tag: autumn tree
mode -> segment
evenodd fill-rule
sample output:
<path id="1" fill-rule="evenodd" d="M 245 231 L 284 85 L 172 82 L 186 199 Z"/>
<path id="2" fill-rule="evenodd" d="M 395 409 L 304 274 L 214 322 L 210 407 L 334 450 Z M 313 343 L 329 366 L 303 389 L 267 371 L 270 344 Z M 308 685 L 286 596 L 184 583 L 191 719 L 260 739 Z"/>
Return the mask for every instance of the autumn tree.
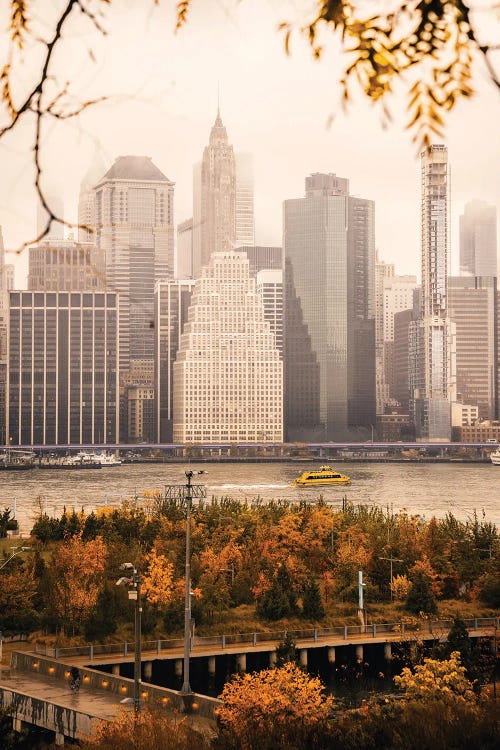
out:
<path id="1" fill-rule="evenodd" d="M 180 719 L 165 712 L 165 708 L 159 709 L 151 709 L 146 707 L 139 713 L 124 711 L 112 721 L 104 721 L 99 724 L 92 738 L 81 743 L 83 750 L 209 750 L 211 746 L 209 734 L 195 728 L 184 718 Z"/>
<path id="2" fill-rule="evenodd" d="M 157 608 L 168 606 L 172 598 L 173 588 L 173 564 L 168 560 L 166 556 L 157 552 L 154 547 L 145 559 L 145 571 L 142 577 L 142 591 L 144 598 Z"/>
<path id="3" fill-rule="evenodd" d="M 36 625 L 38 618 L 34 605 L 37 589 L 34 560 L 32 559 L 26 563 L 15 564 L 14 560 L 9 566 L 0 572 L 0 630 L 17 632 L 31 630 Z"/>
<path id="4" fill-rule="evenodd" d="M 450 658 L 446 660 L 441 660 L 426 658 L 422 664 L 415 667 L 413 671 L 406 667 L 402 671 L 401 675 L 394 678 L 396 685 L 405 692 L 408 698 L 421 701 L 464 702 L 472 702 L 476 700 L 472 684 L 466 677 L 466 668 L 461 664 L 459 651 L 451 652 Z"/>
<path id="5" fill-rule="evenodd" d="M 99 537 L 94 540 L 83 542 L 80 536 L 74 536 L 58 547 L 57 551 L 53 553 L 48 571 L 51 579 L 51 600 L 50 604 L 62 630 L 73 634 L 81 629 L 82 624 L 96 606 L 100 589 L 103 585 L 103 574 L 106 566 L 107 548 L 103 540 Z"/>
<path id="6" fill-rule="evenodd" d="M 333 698 L 326 696 L 320 680 L 305 673 L 290 661 L 282 667 L 236 677 L 233 681 L 226 684 L 221 695 L 222 705 L 217 711 L 221 733 L 222 747 L 233 750 L 288 750 L 314 746 L 314 735 L 323 729 L 333 706 Z"/>

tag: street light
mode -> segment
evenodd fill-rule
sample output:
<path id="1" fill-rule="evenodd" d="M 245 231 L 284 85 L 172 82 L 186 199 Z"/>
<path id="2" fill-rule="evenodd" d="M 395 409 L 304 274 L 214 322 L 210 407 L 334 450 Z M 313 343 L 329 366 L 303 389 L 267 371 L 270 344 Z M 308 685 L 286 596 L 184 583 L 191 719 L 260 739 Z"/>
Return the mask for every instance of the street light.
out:
<path id="1" fill-rule="evenodd" d="M 0 566 L 0 570 L 6 566 L 13 558 L 25 551 L 27 551 L 31 550 L 31 547 L 21 546 L 16 546 L 18 547 L 13 547 L 9 548 L 12 550 L 10 557 L 7 558 Z"/>
<path id="2" fill-rule="evenodd" d="M 184 634 L 184 659 L 183 682 L 181 693 L 183 697 L 185 711 L 189 712 L 191 708 L 192 698 L 193 693 L 190 684 L 190 661 L 191 639 L 191 597 L 192 593 L 191 588 L 190 559 L 191 554 L 190 545 L 190 532 L 191 508 L 193 492 L 192 479 L 194 475 L 200 475 L 206 473 L 202 470 L 198 471 L 189 470 L 184 473 L 187 479 L 185 496 L 186 504 L 186 539 L 185 562 L 185 611 Z"/>
<path id="3" fill-rule="evenodd" d="M 391 553 L 391 557 L 379 557 L 380 560 L 390 561 L 390 595 L 391 603 L 393 600 L 393 593 L 392 589 L 393 575 L 393 563 L 396 562 L 404 563 L 404 560 L 395 558 L 393 558 Z"/>
<path id="4" fill-rule="evenodd" d="M 139 573 L 133 564 L 128 562 L 120 565 L 120 570 L 129 572 L 129 577 L 125 576 L 120 577 L 116 582 L 117 586 L 129 586 L 128 599 L 135 601 L 134 634 L 134 696 L 133 700 L 135 713 L 141 710 L 140 690 L 141 686 L 141 613 L 142 613 L 140 588 L 141 584 L 141 579 Z"/>

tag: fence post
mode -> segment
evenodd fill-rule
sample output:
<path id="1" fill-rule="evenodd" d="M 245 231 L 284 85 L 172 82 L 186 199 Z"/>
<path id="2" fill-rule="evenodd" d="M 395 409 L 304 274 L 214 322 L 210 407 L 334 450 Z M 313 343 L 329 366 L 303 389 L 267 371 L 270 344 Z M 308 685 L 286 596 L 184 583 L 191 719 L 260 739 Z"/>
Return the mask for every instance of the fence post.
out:
<path id="1" fill-rule="evenodd" d="M 405 632 L 405 623 L 403 622 L 401 622 L 401 633 L 404 634 Z"/>
<path id="2" fill-rule="evenodd" d="M 224 649 L 226 644 L 225 643 L 225 636 L 223 633 L 221 637 L 222 644 L 222 648 Z"/>
<path id="3" fill-rule="evenodd" d="M 255 647 L 257 644 L 257 633 L 254 632 L 253 635 L 253 646 Z"/>
<path id="4" fill-rule="evenodd" d="M 124 644 L 124 648 L 123 650 L 124 656 L 127 656 L 128 654 L 128 644 L 126 641 Z"/>
<path id="5" fill-rule="evenodd" d="M 314 640 L 317 641 L 318 637 L 317 627 L 315 627 L 314 630 Z"/>
<path id="6" fill-rule="evenodd" d="M 474 621 L 474 630 L 477 630 L 478 628 L 477 616 L 476 618 L 475 616 Z"/>
<path id="7" fill-rule="evenodd" d="M 157 644 L 157 654 L 159 655 L 161 651 L 161 641 L 162 640 L 158 639 Z"/>
<path id="8" fill-rule="evenodd" d="M 344 639 L 347 639 L 348 635 L 348 627 L 346 624 L 344 627 Z"/>
<path id="9" fill-rule="evenodd" d="M 59 650 L 60 649 L 56 648 L 54 650 L 54 655 L 57 660 L 59 657 Z"/>
<path id="10" fill-rule="evenodd" d="M 377 637 L 376 636 L 376 625 L 374 622 L 373 627 L 373 638 Z"/>
<path id="11" fill-rule="evenodd" d="M 92 661 L 94 657 L 94 647 L 92 643 L 90 646 L 90 652 L 89 656 Z"/>

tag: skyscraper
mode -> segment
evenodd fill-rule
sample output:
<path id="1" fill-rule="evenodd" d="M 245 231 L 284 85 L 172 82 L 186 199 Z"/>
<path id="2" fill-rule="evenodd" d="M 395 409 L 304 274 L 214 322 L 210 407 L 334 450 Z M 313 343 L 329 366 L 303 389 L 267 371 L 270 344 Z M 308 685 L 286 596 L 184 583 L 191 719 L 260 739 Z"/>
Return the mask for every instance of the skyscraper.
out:
<path id="1" fill-rule="evenodd" d="M 251 154 L 245 153 L 235 153 L 235 160 L 236 181 L 235 204 L 235 241 L 237 245 L 254 245 L 255 241 L 254 210 L 254 189 L 253 158 Z"/>
<path id="2" fill-rule="evenodd" d="M 106 278 L 107 286 L 120 294 L 120 368 L 123 373 L 127 370 L 131 359 L 154 359 L 154 285 L 159 279 L 173 277 L 174 247 L 174 234 L 173 211 L 174 185 L 153 163 L 149 157 L 133 156 L 122 156 L 117 159 L 95 188 L 96 247 L 105 254 Z"/>
<path id="3" fill-rule="evenodd" d="M 46 292 L 15 292 L 10 292 L 9 350 L 7 435 L 11 436 L 13 444 L 53 445 L 116 443 L 118 438 L 118 299 L 116 293 Z"/>
<path id="4" fill-rule="evenodd" d="M 414 391 L 412 395 L 417 439 L 435 440 L 449 440 L 451 433 L 451 413 L 450 402 L 455 400 L 454 327 L 448 315 L 449 179 L 448 151 L 444 145 L 433 145 L 421 154 L 421 218 L 422 284 L 420 320 L 409 327 L 415 340 L 411 348 L 417 352 L 417 368 L 413 381 Z"/>
<path id="5" fill-rule="evenodd" d="M 188 279 L 193 278 L 193 219 L 191 218 L 178 224 L 177 229 L 177 244 L 175 270 L 175 278 L 180 279 Z"/>
<path id="6" fill-rule="evenodd" d="M 106 171 L 106 166 L 100 153 L 96 150 L 91 163 L 82 181 L 80 188 L 78 208 L 78 238 L 80 243 L 95 242 L 95 235 L 94 230 L 96 222 L 95 209 L 95 193 L 94 188 L 102 178 Z"/>
<path id="7" fill-rule="evenodd" d="M 473 200 L 465 205 L 464 212 L 460 217 L 460 274 L 480 277 L 497 277 L 497 226 L 496 207 L 479 200 Z"/>
<path id="8" fill-rule="evenodd" d="M 155 366 L 154 370 L 155 386 L 155 415 L 156 441 L 160 443 L 171 443 L 173 439 L 173 367 L 177 354 L 181 336 L 188 314 L 189 307 L 194 286 L 194 280 L 168 280 L 156 282 L 155 291 Z"/>
<path id="9" fill-rule="evenodd" d="M 218 252 L 233 249 L 236 241 L 236 164 L 233 146 L 229 144 L 227 133 L 218 109 L 216 119 L 210 133 L 209 144 L 204 150 L 201 164 L 197 164 L 194 169 L 193 198 L 193 277 L 197 278 L 203 266 L 207 265 L 213 252 Z"/>
<path id="10" fill-rule="evenodd" d="M 359 438 L 364 433 L 357 428 L 375 425 L 375 293 L 374 205 L 372 201 L 350 196 L 348 180 L 332 174 L 314 174 L 306 179 L 306 198 L 284 201 L 285 313 L 285 420 L 288 440 L 329 440 Z"/>
<path id="11" fill-rule="evenodd" d="M 499 313 L 499 296 L 495 277 L 449 277 L 449 313 L 456 327 L 456 381 L 457 399 L 460 403 L 478 407 L 480 419 L 493 420 L 499 418 L 499 371 L 497 363 L 500 342 Z"/>
<path id="12" fill-rule="evenodd" d="M 6 405 L 7 393 L 6 389 L 7 373 L 8 316 L 8 293 L 9 286 L 6 273 L 5 254 L 5 250 L 3 240 L 2 228 L 0 225 L 0 444 L 7 444 L 6 421 Z"/>
<path id="13" fill-rule="evenodd" d="M 413 293 L 416 286 L 416 276 L 397 275 L 394 271 L 394 265 L 377 261 L 376 265 L 377 273 L 377 299 L 376 308 L 377 312 L 376 321 L 377 343 L 377 413 L 383 413 L 385 406 L 395 407 L 391 393 L 391 386 L 393 366 L 394 336 L 394 321 L 396 313 L 413 308 Z"/>
<path id="14" fill-rule="evenodd" d="M 283 274 L 281 270 L 261 270 L 256 275 L 256 288 L 262 299 L 264 310 L 264 318 L 270 323 L 270 327 L 275 337 L 276 345 L 282 357 L 283 353 Z"/>
<path id="15" fill-rule="evenodd" d="M 173 436 L 175 442 L 283 442 L 282 382 L 283 368 L 269 322 L 265 321 L 262 301 L 255 289 L 255 280 L 250 278 L 248 259 L 241 253 L 227 251 L 214 253 L 195 285 L 174 368 L 174 415 Z"/>

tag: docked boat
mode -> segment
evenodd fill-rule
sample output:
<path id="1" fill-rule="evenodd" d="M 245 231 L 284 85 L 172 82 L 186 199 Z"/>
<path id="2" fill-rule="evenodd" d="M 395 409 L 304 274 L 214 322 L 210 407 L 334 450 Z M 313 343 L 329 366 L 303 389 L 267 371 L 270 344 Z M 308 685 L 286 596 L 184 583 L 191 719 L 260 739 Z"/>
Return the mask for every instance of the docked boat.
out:
<path id="1" fill-rule="evenodd" d="M 500 465 L 500 445 L 495 451 L 490 454 L 490 458 L 491 462 L 495 465 Z"/>
<path id="2" fill-rule="evenodd" d="M 103 454 L 98 454 L 97 458 L 99 459 L 102 468 L 121 466 L 122 462 L 117 456 L 110 453 L 101 453 Z"/>
<path id="3" fill-rule="evenodd" d="M 77 453 L 72 455 L 54 459 L 48 459 L 40 461 L 39 468 L 44 469 L 62 469 L 67 470 L 90 469 L 100 469 L 101 467 L 100 457 L 93 453 L 89 453 L 85 451 L 80 451 Z"/>
<path id="4" fill-rule="evenodd" d="M 333 469 L 328 465 L 322 465 L 319 470 L 307 471 L 302 473 L 301 476 L 294 480 L 293 486 L 298 487 L 311 487 L 327 485 L 339 485 L 344 486 L 350 484 L 350 478 L 346 475 L 341 474 Z"/>
<path id="5" fill-rule="evenodd" d="M 0 470 L 13 471 L 33 469 L 35 466 L 35 456 L 33 452 L 7 448 L 5 452 L 0 453 Z"/>

